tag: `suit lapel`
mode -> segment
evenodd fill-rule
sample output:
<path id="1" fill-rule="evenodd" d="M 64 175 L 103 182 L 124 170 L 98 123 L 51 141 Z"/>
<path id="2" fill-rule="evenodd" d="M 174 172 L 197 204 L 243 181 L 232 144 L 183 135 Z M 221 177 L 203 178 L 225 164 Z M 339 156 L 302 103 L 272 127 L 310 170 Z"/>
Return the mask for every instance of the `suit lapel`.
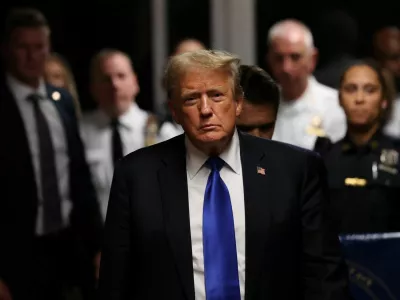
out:
<path id="1" fill-rule="evenodd" d="M 184 134 L 175 139 L 175 144 L 171 145 L 170 152 L 166 154 L 163 160 L 163 165 L 159 171 L 158 176 L 161 192 L 164 219 L 167 236 L 173 254 L 179 277 L 188 300 L 194 300 L 194 287 L 191 240 L 187 182 L 186 167 L 186 158 L 184 142 Z"/>
<path id="2" fill-rule="evenodd" d="M 74 148 L 74 141 L 70 139 L 74 136 L 74 133 L 72 127 L 73 122 L 71 118 L 66 109 L 66 99 L 63 99 L 64 95 L 49 85 L 46 85 L 47 96 L 48 100 L 53 102 L 61 119 L 65 134 L 67 144 L 68 154 L 70 158 L 73 157 L 73 153 L 72 149 Z"/>
<path id="3" fill-rule="evenodd" d="M 59 92 L 51 86 L 50 85 L 46 85 L 47 96 L 49 100 L 53 102 L 60 116 L 64 126 L 64 128 L 68 128 L 69 127 L 67 125 L 70 121 L 63 105 L 64 101 L 65 103 L 65 98 L 63 102 L 62 97 L 66 97 Z"/>
<path id="4" fill-rule="evenodd" d="M 257 146 L 256 140 L 252 137 L 247 136 L 243 134 L 239 134 L 240 142 L 244 189 L 246 238 L 246 271 L 245 275 L 246 279 L 245 294 L 245 299 L 253 299 L 262 280 L 261 271 L 266 268 L 264 258 L 266 256 L 267 246 L 264 242 L 267 240 L 268 230 L 272 221 L 269 195 L 262 194 L 262 190 L 269 190 L 273 189 L 272 175 L 268 170 L 269 165 L 266 153 L 260 150 Z"/>

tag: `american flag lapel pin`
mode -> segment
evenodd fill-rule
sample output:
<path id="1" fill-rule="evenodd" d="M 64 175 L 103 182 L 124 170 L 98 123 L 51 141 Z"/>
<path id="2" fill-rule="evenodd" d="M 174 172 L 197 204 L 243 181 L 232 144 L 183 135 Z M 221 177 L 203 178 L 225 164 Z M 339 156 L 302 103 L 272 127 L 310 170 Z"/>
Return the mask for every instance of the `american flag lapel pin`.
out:
<path id="1" fill-rule="evenodd" d="M 265 169 L 261 167 L 257 166 L 257 173 L 261 175 L 265 175 Z"/>

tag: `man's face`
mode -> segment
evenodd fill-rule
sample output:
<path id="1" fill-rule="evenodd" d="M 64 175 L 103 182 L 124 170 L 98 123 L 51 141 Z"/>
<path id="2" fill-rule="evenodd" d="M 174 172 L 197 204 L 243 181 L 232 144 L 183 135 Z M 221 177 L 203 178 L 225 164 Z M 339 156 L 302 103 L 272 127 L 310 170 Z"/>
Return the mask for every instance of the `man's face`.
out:
<path id="1" fill-rule="evenodd" d="M 180 79 L 179 86 L 173 94 L 169 103 L 172 115 L 177 123 L 181 125 L 191 142 L 199 149 L 206 152 L 217 152 L 229 141 L 233 134 L 235 129 L 235 121 L 241 110 L 242 102 L 242 98 L 234 100 L 232 80 L 226 72 L 217 70 L 211 70 L 193 67 L 187 70 Z"/>
<path id="2" fill-rule="evenodd" d="M 393 28 L 387 28 L 379 32 L 376 36 L 375 45 L 376 49 L 375 50 L 378 54 L 378 58 L 383 66 L 392 72 L 396 77 L 400 77 L 400 30 Z"/>
<path id="3" fill-rule="evenodd" d="M 101 108 L 112 117 L 120 116 L 128 110 L 133 100 L 139 91 L 139 88 L 136 76 L 133 71 L 131 64 L 128 58 L 120 54 L 113 54 L 100 61 L 98 68 L 98 73 L 93 75 L 91 88 L 93 96 Z"/>
<path id="4" fill-rule="evenodd" d="M 49 31 L 47 27 L 39 27 L 35 28 L 23 27 L 15 29 L 11 34 L 10 38 L 5 48 L 6 52 L 6 62 L 8 66 L 8 71 L 19 80 L 28 84 L 38 84 L 38 79 L 42 77 L 44 73 L 45 63 L 50 50 Z"/>
<path id="5" fill-rule="evenodd" d="M 368 66 L 354 66 L 346 72 L 343 82 L 340 88 L 340 102 L 347 116 L 348 123 L 354 126 L 369 126 L 374 124 L 378 121 L 382 111 L 387 106 L 387 102 L 382 95 L 382 87 L 375 71 Z"/>
<path id="6" fill-rule="evenodd" d="M 237 116 L 236 122 L 238 129 L 242 131 L 258 137 L 266 138 L 271 139 L 273 134 L 276 118 L 276 110 L 269 104 L 258 104 L 258 105 L 250 103 L 245 100 L 244 99 L 242 111 L 238 117 Z"/>
<path id="7" fill-rule="evenodd" d="M 301 90 L 301 93 L 305 88 L 307 83 L 308 77 L 314 70 L 316 62 L 316 52 L 306 47 L 303 38 L 295 36 L 293 37 L 289 36 L 287 37 L 277 37 L 271 42 L 267 57 L 268 63 L 269 66 L 273 75 L 281 86 L 284 94 L 295 94 L 295 92 L 291 92 L 291 90 Z"/>

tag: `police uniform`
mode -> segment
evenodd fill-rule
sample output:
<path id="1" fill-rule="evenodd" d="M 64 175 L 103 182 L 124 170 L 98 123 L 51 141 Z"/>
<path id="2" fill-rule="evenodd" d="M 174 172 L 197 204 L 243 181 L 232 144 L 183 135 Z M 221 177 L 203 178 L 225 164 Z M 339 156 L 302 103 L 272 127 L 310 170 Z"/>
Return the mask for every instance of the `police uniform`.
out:
<path id="1" fill-rule="evenodd" d="M 379 130 L 366 145 L 359 147 L 354 144 L 347 135 L 340 141 L 334 144 L 324 158 L 328 172 L 328 179 L 331 197 L 331 212 L 337 224 L 340 233 L 367 233 L 400 231 L 400 193 L 399 156 L 400 142 L 385 135 Z"/>
<path id="2" fill-rule="evenodd" d="M 114 164 L 112 150 L 112 132 L 111 119 L 100 108 L 83 116 L 80 126 L 82 138 L 86 151 L 86 155 L 90 168 L 93 182 L 95 186 L 100 205 L 101 210 L 104 220 L 107 212 L 109 194 L 113 176 Z M 138 149 L 154 144 L 158 142 L 158 122 L 155 116 L 143 110 L 134 102 L 133 102 L 129 108 L 123 115 L 119 117 L 118 128 L 122 145 L 122 154 L 126 155 Z"/>
<path id="3" fill-rule="evenodd" d="M 291 101 L 281 101 L 278 112 L 273 138 L 275 140 L 292 144 L 311 150 L 315 147 L 318 137 L 322 137 L 326 136 L 335 142 L 341 139 L 345 135 L 346 129 L 346 117 L 339 103 L 337 91 L 321 84 L 316 81 L 314 77 L 310 77 L 308 81 L 308 85 L 305 91 L 298 99 Z"/>

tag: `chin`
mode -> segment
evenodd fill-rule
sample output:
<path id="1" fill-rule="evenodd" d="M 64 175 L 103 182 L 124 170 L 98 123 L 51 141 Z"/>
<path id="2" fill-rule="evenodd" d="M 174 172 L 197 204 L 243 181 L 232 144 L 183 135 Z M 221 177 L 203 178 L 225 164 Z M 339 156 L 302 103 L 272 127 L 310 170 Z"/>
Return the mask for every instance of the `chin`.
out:
<path id="1" fill-rule="evenodd" d="M 368 119 L 369 118 L 353 118 L 348 121 L 350 121 L 349 123 L 354 126 L 359 127 L 363 127 L 369 124 L 370 123 Z"/>
<path id="2" fill-rule="evenodd" d="M 207 142 L 217 142 L 225 139 L 226 137 L 227 139 L 227 135 L 225 132 L 217 131 L 211 131 L 209 132 L 203 132 L 198 135 L 197 138 L 202 141 Z"/>

